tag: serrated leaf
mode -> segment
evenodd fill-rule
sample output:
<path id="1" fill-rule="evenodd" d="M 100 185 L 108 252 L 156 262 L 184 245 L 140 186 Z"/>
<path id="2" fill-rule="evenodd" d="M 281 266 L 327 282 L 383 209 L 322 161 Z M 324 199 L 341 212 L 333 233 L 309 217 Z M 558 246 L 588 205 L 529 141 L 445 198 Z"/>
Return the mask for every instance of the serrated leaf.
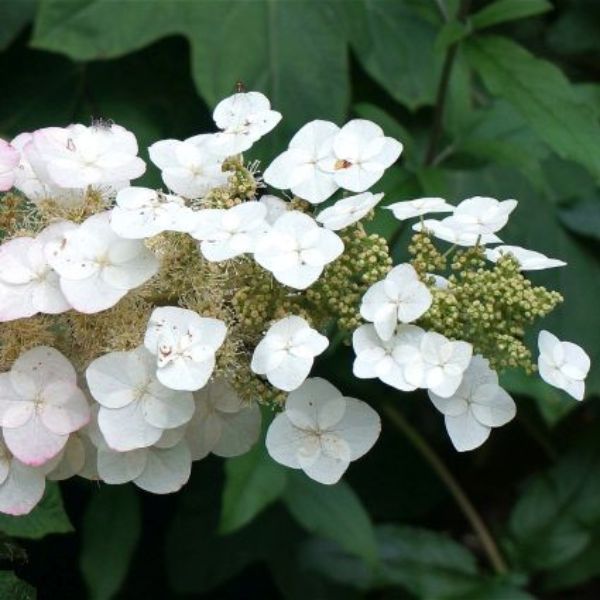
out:
<path id="1" fill-rule="evenodd" d="M 470 17 L 470 21 L 475 29 L 482 29 L 503 23 L 542 14 L 553 9 L 552 4 L 546 0 L 497 0 L 481 9 Z"/>
<path id="2" fill-rule="evenodd" d="M 353 555 L 361 557 L 369 564 L 373 564 L 377 558 L 377 549 L 373 526 L 370 518 L 360 500 L 351 488 L 343 481 L 331 486 L 322 485 L 309 479 L 303 474 L 293 472 L 288 478 L 288 485 L 284 494 L 284 501 L 291 514 L 308 531 L 318 536 L 335 541 L 344 549 Z"/>
<path id="3" fill-rule="evenodd" d="M 35 600 L 37 596 L 36 590 L 29 584 L 20 579 L 11 571 L 6 571 L 2 570 L 0 573 L 0 598 L 7 600 Z"/>
<path id="4" fill-rule="evenodd" d="M 256 444 L 254 448 L 244 455 L 228 459 L 225 464 L 225 485 L 223 491 L 222 504 L 219 531 L 223 533 L 232 533 L 250 522 L 261 512 L 281 496 L 286 484 L 286 470 L 271 459 L 268 455 L 263 444 Z"/>
<path id="5" fill-rule="evenodd" d="M 600 138 L 600 125 L 594 117 L 592 109 L 582 102 L 576 91 L 561 71 L 551 63 L 537 58 L 522 47 L 507 38 L 495 36 L 478 36 L 465 42 L 466 55 L 471 65 L 477 72 L 490 92 L 510 102 L 542 140 L 549 144 L 559 156 L 578 162 L 587 168 L 600 181 L 600 155 L 597 151 L 597 145 Z"/>
<path id="6" fill-rule="evenodd" d="M 80 566 L 92 600 L 108 600 L 116 594 L 124 581 L 134 552 L 141 534 L 141 518 L 139 501 L 135 491 L 131 485 L 122 485 L 118 486 L 105 486 L 95 491 L 84 515 L 82 534 L 82 547 L 80 559 Z"/>
<path id="7" fill-rule="evenodd" d="M 54 533 L 69 533 L 74 530 L 64 508 L 58 484 L 47 482 L 44 496 L 38 505 L 27 515 L 17 517 L 0 514 L 0 530 L 10 536 L 31 539 L 39 539 Z"/>

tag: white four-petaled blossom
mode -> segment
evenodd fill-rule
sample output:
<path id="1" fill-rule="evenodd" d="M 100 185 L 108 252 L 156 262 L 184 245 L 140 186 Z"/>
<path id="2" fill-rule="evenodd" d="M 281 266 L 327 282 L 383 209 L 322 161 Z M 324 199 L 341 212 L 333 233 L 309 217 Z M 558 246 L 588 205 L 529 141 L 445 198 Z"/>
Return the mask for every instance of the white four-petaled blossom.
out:
<path id="1" fill-rule="evenodd" d="M 452 215 L 444 219 L 443 222 L 466 233 L 470 233 L 480 236 L 494 234 L 505 226 L 511 213 L 516 207 L 518 203 L 516 200 L 512 200 L 499 201 L 493 198 L 476 196 L 464 200 L 456 206 Z"/>
<path id="2" fill-rule="evenodd" d="M 267 208 L 263 203 L 255 201 L 248 201 L 227 209 L 208 209 L 197 211 L 193 230 L 190 234 L 196 239 L 201 240 L 200 249 L 204 257 L 211 262 L 226 260 L 233 258 L 245 253 L 253 252 L 257 242 L 260 238 L 269 228 L 266 218 L 267 214 Z"/>
<path id="3" fill-rule="evenodd" d="M 475 355 L 464 373 L 460 387 L 449 397 L 441 397 L 429 390 L 429 397 L 435 406 L 444 416 L 446 429 L 455 448 L 459 451 L 467 451 L 475 449 L 485 442 L 489 436 L 492 428 L 501 426 L 513 419 L 516 413 L 516 406 L 509 394 L 498 385 L 498 376 L 489 366 L 489 362 L 480 355 Z"/>
<path id="4" fill-rule="evenodd" d="M 77 227 L 65 231 L 61 237 L 46 244 L 45 251 L 48 262 L 60 276 L 60 287 L 69 303 L 79 312 L 94 313 L 112 307 L 132 289 L 142 284 L 153 276 L 158 270 L 159 263 L 151 251 L 146 248 L 142 240 L 128 240 L 116 235 L 110 224 L 110 211 L 94 214 Z"/>
<path id="5" fill-rule="evenodd" d="M 326 228 L 335 231 L 343 229 L 355 223 L 364 217 L 380 202 L 384 195 L 383 193 L 375 194 L 368 192 L 347 197 L 338 201 L 332 206 L 321 211 L 316 219 L 319 222 Z"/>
<path id="6" fill-rule="evenodd" d="M 267 432 L 266 445 L 268 452 L 275 461 L 294 469 L 301 469 L 311 478 L 323 484 L 335 484 L 342 476 L 351 462 L 361 457 L 372 448 L 380 433 L 381 425 L 379 416 L 368 404 L 353 398 L 345 397 L 331 384 L 320 378 L 307 379 L 301 387 L 289 394 L 284 411 L 275 417 Z"/>
<path id="7" fill-rule="evenodd" d="M 225 323 L 219 319 L 203 317 L 192 310 L 168 306 L 156 308 L 150 318 L 144 340 L 145 347 L 156 357 L 156 376 L 163 385 L 175 390 L 195 391 L 206 385 L 215 367 L 215 354 L 224 341 L 227 329 Z"/>
<path id="8" fill-rule="evenodd" d="M 405 220 L 425 215 L 425 214 L 445 212 L 453 212 L 455 207 L 447 203 L 444 199 L 435 197 L 426 197 L 413 200 L 394 203 L 385 207 L 393 212 L 394 217 L 399 220 Z"/>
<path id="9" fill-rule="evenodd" d="M 110 224 L 115 233 L 122 238 L 131 239 L 140 239 L 149 238 L 166 231 L 190 232 L 194 225 L 195 213 L 185 205 L 182 199 L 176 196 L 163 194 L 151 189 L 140 187 L 127 187 L 119 191 L 116 197 L 116 205 L 112 210 L 110 216 Z"/>
<path id="10" fill-rule="evenodd" d="M 77 385 L 77 375 L 71 363 L 58 351 L 46 346 L 39 346 L 23 353 L 14 363 L 9 372 L 0 374 L 0 424 L 2 428 L 5 442 L 13 455 L 27 465 L 38 466 L 47 462 L 58 454 L 67 443 L 70 434 L 86 425 L 90 417 L 89 406 L 84 394 Z"/>
<path id="11" fill-rule="evenodd" d="M 414 321 L 423 315 L 430 308 L 432 301 L 432 296 L 427 286 L 421 281 L 412 265 L 406 263 L 394 267 L 387 275 L 385 279 L 374 284 L 369 288 L 363 297 L 360 309 L 361 315 L 368 321 L 373 322 L 379 336 L 385 340 L 390 340 L 398 323 L 408 323 Z"/>
<path id="12" fill-rule="evenodd" d="M 98 425 L 107 444 L 112 450 L 123 452 L 155 445 L 161 437 L 164 430 L 176 428 L 188 422 L 192 417 L 194 410 L 194 404 L 191 392 L 177 391 L 164 386 L 156 377 L 156 359 L 146 348 L 141 347 L 128 352 L 113 352 L 95 359 L 86 369 L 86 377 L 91 395 L 100 405 L 98 416 Z"/>
<path id="13" fill-rule="evenodd" d="M 507 255 L 512 257 L 518 262 L 521 271 L 534 270 L 540 270 L 558 267 L 562 266 L 566 266 L 567 263 L 561 260 L 550 258 L 539 252 L 526 249 L 518 246 L 506 245 L 501 245 L 490 249 L 486 249 L 485 254 L 488 260 L 493 262 L 497 262 L 501 256 Z"/>
<path id="14" fill-rule="evenodd" d="M 254 351 L 251 362 L 251 370 L 260 375 L 265 375 L 270 383 L 275 387 L 285 391 L 290 391 L 299 387 L 307 377 L 313 365 L 314 358 L 323 352 L 328 346 L 328 339 L 311 327 L 306 320 L 298 316 L 288 316 L 274 323 L 269 329 Z"/>
<path id="15" fill-rule="evenodd" d="M 264 268 L 272 272 L 278 281 L 293 288 L 302 290 L 307 288 L 319 278 L 325 266 L 342 254 L 344 245 L 339 236 L 331 231 L 320 227 L 309 215 L 296 211 L 288 211 L 276 220 L 271 228 L 257 243 L 254 254 L 255 260 Z"/>
<path id="16" fill-rule="evenodd" d="M 550 332 L 541 330 L 538 337 L 538 347 L 539 351 L 538 364 L 539 373 L 543 380 L 553 386 L 565 391 L 577 400 L 582 400 L 585 393 L 585 380 L 590 368 L 590 359 L 586 352 L 576 344 L 560 340 Z"/>
<path id="17" fill-rule="evenodd" d="M 426 219 L 422 222 L 415 223 L 412 227 L 413 230 L 418 232 L 425 231 L 431 233 L 435 238 L 460 246 L 475 246 L 476 244 L 483 245 L 494 243 L 502 243 L 501 239 L 493 233 L 479 234 L 472 231 L 470 227 L 466 227 L 456 221 L 450 220 L 451 216 L 441 220 Z"/>

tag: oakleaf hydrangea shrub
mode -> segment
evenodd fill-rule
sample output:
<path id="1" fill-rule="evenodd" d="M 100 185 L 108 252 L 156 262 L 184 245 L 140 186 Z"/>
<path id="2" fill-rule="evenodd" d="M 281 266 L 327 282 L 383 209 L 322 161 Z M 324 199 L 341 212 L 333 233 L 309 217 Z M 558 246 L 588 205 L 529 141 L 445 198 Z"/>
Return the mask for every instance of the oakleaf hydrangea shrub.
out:
<path id="1" fill-rule="evenodd" d="M 79 476 L 112 484 L 130 482 L 157 495 L 175 492 L 189 480 L 192 462 L 213 454 L 229 458 L 247 452 L 261 437 L 261 404 L 275 412 L 264 441 L 271 458 L 326 485 L 337 482 L 352 462 L 371 450 L 382 428 L 376 410 L 362 400 L 346 397 L 328 381 L 309 374 L 335 334 L 354 348 L 354 377 L 379 380 L 400 391 L 426 389 L 435 408 L 443 414 L 449 437 L 458 451 L 473 450 L 516 415 L 515 401 L 498 385 L 498 371 L 518 367 L 581 400 L 590 361 L 581 347 L 540 330 L 537 363 L 524 341 L 526 332 L 562 301 L 560 294 L 530 283 L 526 271 L 562 267 L 565 263 L 532 250 L 503 244 L 500 235 L 518 201 L 473 196 L 455 206 L 440 198 L 403 199 L 385 206 L 398 221 L 411 220 L 414 234 L 405 254 L 406 262 L 394 266 L 385 238 L 364 228 L 385 195 L 370 190 L 401 154 L 403 146 L 371 121 L 356 119 L 341 126 L 315 119 L 296 132 L 289 145 L 264 171 L 246 156 L 254 143 L 277 126 L 281 116 L 262 93 L 240 91 L 222 101 L 213 113 L 218 132 L 158 141 L 149 147 L 150 160 L 161 171 L 164 191 L 131 185 L 146 171 L 134 134 L 111 122 L 44 128 L 0 144 L 0 359 L 0 512 L 27 514 L 42 497 L 46 481 Z"/>

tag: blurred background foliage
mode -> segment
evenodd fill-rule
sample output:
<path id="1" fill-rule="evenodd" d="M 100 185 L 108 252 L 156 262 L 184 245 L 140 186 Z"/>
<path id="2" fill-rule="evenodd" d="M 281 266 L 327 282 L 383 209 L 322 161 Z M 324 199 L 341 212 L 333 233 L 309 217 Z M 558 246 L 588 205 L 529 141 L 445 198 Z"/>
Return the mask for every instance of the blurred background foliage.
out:
<path id="1" fill-rule="evenodd" d="M 406 145 L 402 158 L 376 187 L 386 193 L 386 202 L 437 194 L 453 202 L 477 194 L 520 201 L 504 239 L 567 260 L 570 266 L 531 277 L 563 293 L 568 301 L 542 326 L 585 347 L 593 359 L 586 401 L 578 403 L 536 379 L 503 373 L 503 382 L 519 402 L 517 421 L 495 432 L 481 449 L 466 455 L 456 454 L 447 438 L 441 417 L 422 393 L 402 394 L 384 386 L 351 378 L 351 352 L 342 346 L 329 352 L 316 368 L 346 392 L 371 402 L 384 417 L 384 434 L 373 451 L 350 469 L 345 481 L 333 487 L 320 486 L 271 462 L 259 446 L 246 456 L 225 461 L 210 458 L 196 464 L 190 484 L 175 496 L 153 497 L 130 486 L 100 486 L 81 480 L 50 487 L 42 504 L 27 518 L 0 517 L 0 599 L 52 598 L 131 599 L 240 598 L 494 600 L 598 598 L 600 569 L 600 309 L 600 2 L 593 0 L 97 0 L 0 0 L 0 137 L 45 126 L 110 118 L 135 132 L 142 148 L 161 138 L 183 138 L 212 128 L 211 109 L 240 82 L 266 93 L 285 120 L 252 150 L 252 156 L 268 162 L 304 122 L 318 117 L 342 123 L 350 117 L 370 118 Z M 396 260 L 405 260 L 409 231 L 381 210 L 372 226 L 391 240 Z M 144 183 L 159 186 L 158 174 L 150 168 Z"/>

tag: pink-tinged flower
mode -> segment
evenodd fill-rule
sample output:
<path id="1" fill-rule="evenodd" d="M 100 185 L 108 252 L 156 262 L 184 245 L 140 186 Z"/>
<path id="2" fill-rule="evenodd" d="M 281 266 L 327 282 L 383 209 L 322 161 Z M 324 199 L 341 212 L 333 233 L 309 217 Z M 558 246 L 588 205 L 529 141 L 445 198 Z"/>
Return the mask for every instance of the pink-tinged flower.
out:
<path id="1" fill-rule="evenodd" d="M 42 465 L 59 454 L 66 444 L 70 434 L 86 425 L 90 417 L 88 402 L 84 394 L 77 386 L 76 372 L 70 362 L 59 351 L 46 346 L 38 346 L 22 354 L 14 363 L 10 372 L 0 374 L 0 423 L 3 431 L 5 443 L 14 456 L 27 465 L 36 466 Z"/>
<path id="2" fill-rule="evenodd" d="M 15 181 L 16 171 L 18 167 L 20 159 L 20 154 L 18 150 L 6 141 L 0 139 L 0 192 L 9 190 L 13 185 Z"/>

